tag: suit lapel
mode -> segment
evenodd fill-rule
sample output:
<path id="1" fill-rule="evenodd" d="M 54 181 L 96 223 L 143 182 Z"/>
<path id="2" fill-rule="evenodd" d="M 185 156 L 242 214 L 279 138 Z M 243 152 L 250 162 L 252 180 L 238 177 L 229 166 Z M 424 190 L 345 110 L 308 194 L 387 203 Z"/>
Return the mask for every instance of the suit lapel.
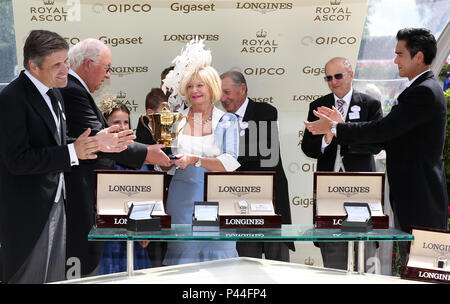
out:
<path id="1" fill-rule="evenodd" d="M 26 99 L 30 104 L 42 118 L 49 129 L 55 140 L 59 145 L 60 141 L 60 138 L 58 134 L 57 128 L 52 114 L 47 104 L 42 96 L 36 87 L 26 75 L 22 72 L 20 76 L 23 83 L 24 83 L 24 87 L 26 91 L 27 99 Z"/>
<path id="2" fill-rule="evenodd" d="M 253 120 L 254 114 L 254 112 L 255 102 L 249 98 L 249 100 L 243 119 L 243 121 L 247 122 L 251 120 Z"/>
<path id="3" fill-rule="evenodd" d="M 397 98 L 398 101 L 400 102 L 400 101 L 408 91 L 410 89 L 418 85 L 428 78 L 433 78 L 434 76 L 433 72 L 431 71 L 427 71 L 427 72 L 423 74 L 412 83 L 411 83 L 409 87 L 402 91 Z"/>
<path id="4" fill-rule="evenodd" d="M 347 113 L 345 120 L 347 122 L 351 121 L 350 120 L 349 118 L 349 114 L 352 110 L 352 107 L 355 106 L 359 106 L 361 111 L 361 97 L 358 91 L 353 90 L 352 96 L 351 99 Z M 352 121 L 359 121 L 359 119 L 355 119 Z"/>

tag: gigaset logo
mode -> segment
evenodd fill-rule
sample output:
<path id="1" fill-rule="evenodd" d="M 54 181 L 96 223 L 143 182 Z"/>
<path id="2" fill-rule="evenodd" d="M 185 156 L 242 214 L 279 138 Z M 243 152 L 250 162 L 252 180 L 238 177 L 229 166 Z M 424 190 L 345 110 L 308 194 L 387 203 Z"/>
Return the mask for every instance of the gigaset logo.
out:
<path id="1" fill-rule="evenodd" d="M 211 12 L 215 11 L 215 5 L 214 3 L 210 4 L 182 4 L 178 2 L 173 2 L 175 3 L 171 3 L 170 8 L 172 11 L 181 12 L 185 14 L 188 14 L 194 12 Z"/>

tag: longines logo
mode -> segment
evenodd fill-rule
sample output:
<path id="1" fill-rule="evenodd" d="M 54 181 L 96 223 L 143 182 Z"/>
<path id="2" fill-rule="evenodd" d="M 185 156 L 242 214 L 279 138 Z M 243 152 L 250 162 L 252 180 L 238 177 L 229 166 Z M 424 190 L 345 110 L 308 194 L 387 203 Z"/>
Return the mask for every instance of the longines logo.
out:
<path id="1" fill-rule="evenodd" d="M 320 74 L 325 74 L 325 68 L 323 67 L 318 67 L 304 66 L 302 69 L 302 73 L 309 75 L 318 76 L 322 75 Z"/>
<path id="2" fill-rule="evenodd" d="M 257 193 L 261 192 L 261 187 L 259 186 L 219 186 L 218 188 L 218 192 L 221 193 L 229 193 L 231 194 L 239 197 L 244 196 L 250 193 Z"/>
<path id="3" fill-rule="evenodd" d="M 286 72 L 285 68 L 281 67 L 249 67 L 244 69 L 244 74 L 247 75 L 251 75 L 260 76 L 258 75 L 264 76 L 268 75 L 269 76 L 280 76 L 285 74 Z"/>
<path id="4" fill-rule="evenodd" d="M 228 225 L 253 225 L 260 226 L 264 225 L 264 219 L 242 219 L 236 218 L 228 219 L 228 217 L 225 221 L 225 224 Z"/>
<path id="5" fill-rule="evenodd" d="M 419 279 L 420 278 L 423 278 L 439 280 L 448 281 L 450 282 L 450 274 L 446 274 L 434 272 L 424 271 L 420 270 L 418 274 Z"/>
<path id="6" fill-rule="evenodd" d="M 151 192 L 151 186 L 145 186 L 125 185 L 109 185 L 108 190 L 110 192 L 117 192 L 121 193 L 130 197 L 138 193 L 147 192 Z"/>
<path id="7" fill-rule="evenodd" d="M 215 10 L 215 5 L 214 3 L 210 4 L 182 4 L 178 2 L 173 2 L 175 3 L 171 3 L 170 8 L 173 11 L 177 12 L 181 12 L 185 14 L 187 14 L 195 12 L 214 12 Z"/>
<path id="8" fill-rule="evenodd" d="M 30 21 L 37 22 L 59 22 L 76 21 L 80 21 L 80 10 L 81 12 L 80 0 L 75 0 L 69 1 L 64 5 L 55 6 L 55 0 L 42 0 L 42 6 L 30 6 L 29 9 L 30 17 Z"/>
<path id="9" fill-rule="evenodd" d="M 163 41 L 175 41 L 185 43 L 190 41 L 193 39 L 199 39 L 199 40 L 203 39 L 207 41 L 219 41 L 220 36 L 217 34 L 164 34 L 163 37 Z"/>
<path id="10" fill-rule="evenodd" d="M 127 98 L 127 94 L 121 90 L 120 92 L 116 94 L 116 98 L 120 100 L 123 104 L 127 106 L 131 113 L 132 112 L 138 112 L 138 104 L 136 104 L 134 99 L 125 99 Z"/>
<path id="11" fill-rule="evenodd" d="M 131 75 L 137 73 L 146 73 L 149 71 L 149 67 L 147 66 L 123 66 L 119 67 L 111 67 L 110 73 L 119 77 L 122 77 L 127 75 Z"/>
<path id="12" fill-rule="evenodd" d="M 338 0 L 330 0 L 330 6 L 317 6 L 315 10 L 315 17 L 313 21 L 324 21 L 322 22 L 331 21 L 349 21 L 352 13 L 348 7 L 344 7 L 340 5 L 342 1 Z"/>
<path id="13" fill-rule="evenodd" d="M 323 96 L 324 95 L 317 95 L 313 94 L 315 95 L 293 95 L 292 97 L 292 101 L 305 101 L 310 102 L 315 100 Z"/>
<path id="14" fill-rule="evenodd" d="M 248 39 L 242 39 L 242 46 L 241 53 L 256 53 L 260 54 L 275 53 L 278 48 L 278 44 L 275 40 L 271 39 L 267 39 L 267 31 L 262 29 L 257 31 L 254 38 Z"/>
<path id="15" fill-rule="evenodd" d="M 291 2 L 237 2 L 236 5 L 236 9 L 247 10 L 251 10 L 259 12 L 263 14 L 279 10 L 285 10 L 292 9 L 293 7 L 293 3 Z"/>
<path id="16" fill-rule="evenodd" d="M 100 14 L 105 12 L 114 14 L 121 13 L 147 13 L 151 12 L 152 8 L 152 6 L 148 3 L 127 3 L 111 4 L 107 5 L 102 3 L 96 3 L 92 5 L 92 9 L 95 13 Z"/>
<path id="17" fill-rule="evenodd" d="M 364 193 L 370 193 L 370 187 L 354 186 L 328 186 L 328 193 L 335 193 L 346 196 L 346 197 L 350 197 L 357 194 Z"/>
<path id="18" fill-rule="evenodd" d="M 356 37 L 352 36 L 348 37 L 346 36 L 339 36 L 341 37 L 334 36 L 330 36 L 324 37 L 320 36 L 315 38 L 311 36 L 303 36 L 300 41 L 303 46 L 318 45 L 320 46 L 325 45 L 354 45 L 358 40 Z"/>

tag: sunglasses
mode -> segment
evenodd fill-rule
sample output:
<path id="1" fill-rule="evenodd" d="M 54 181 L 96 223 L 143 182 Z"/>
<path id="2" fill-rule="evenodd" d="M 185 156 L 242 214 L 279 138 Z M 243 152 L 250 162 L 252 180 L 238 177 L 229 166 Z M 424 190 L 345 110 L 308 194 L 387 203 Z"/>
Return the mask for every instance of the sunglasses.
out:
<path id="1" fill-rule="evenodd" d="M 345 74 L 348 74 L 348 72 L 344 72 L 346 73 L 339 73 L 334 75 L 334 76 L 332 75 L 328 75 L 324 77 L 324 79 L 327 83 L 328 82 L 332 81 L 333 77 L 338 80 L 342 79 Z"/>

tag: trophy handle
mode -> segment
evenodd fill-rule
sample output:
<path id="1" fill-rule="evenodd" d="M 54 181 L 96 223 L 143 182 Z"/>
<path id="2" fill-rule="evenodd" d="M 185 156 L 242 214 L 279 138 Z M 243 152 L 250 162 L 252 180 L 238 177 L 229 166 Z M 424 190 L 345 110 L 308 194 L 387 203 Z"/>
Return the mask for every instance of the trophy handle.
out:
<path id="1" fill-rule="evenodd" d="M 187 123 L 187 120 L 188 116 L 186 116 L 180 113 L 178 117 L 177 121 L 181 121 L 184 118 L 186 118 L 186 122 L 180 129 L 176 131 L 175 136 L 176 137 L 178 137 L 179 133 L 183 130 Z"/>
<path id="2" fill-rule="evenodd" d="M 147 123 L 145 123 L 144 118 L 145 117 L 147 117 L 149 119 L 149 123 L 151 119 L 148 115 L 142 115 L 140 118 L 141 121 L 145 128 L 149 130 L 147 131 L 151 132 L 149 133 L 152 134 L 152 132 L 150 128 L 149 128 Z"/>

